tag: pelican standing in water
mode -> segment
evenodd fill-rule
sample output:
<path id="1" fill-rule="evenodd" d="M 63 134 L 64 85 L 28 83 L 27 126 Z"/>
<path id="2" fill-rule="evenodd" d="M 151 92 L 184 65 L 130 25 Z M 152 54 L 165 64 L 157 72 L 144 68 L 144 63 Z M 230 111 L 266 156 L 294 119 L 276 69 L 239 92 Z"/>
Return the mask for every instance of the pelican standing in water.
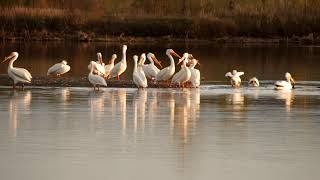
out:
<path id="1" fill-rule="evenodd" d="M 250 79 L 248 83 L 250 85 L 248 86 L 255 87 L 259 87 L 260 85 L 259 80 L 255 77 L 254 77 Z"/>
<path id="2" fill-rule="evenodd" d="M 144 79 L 145 77 L 146 79 L 145 75 L 143 79 L 142 75 L 141 72 L 140 73 L 137 66 L 138 62 L 138 57 L 139 56 L 135 55 L 133 57 L 134 62 L 133 77 L 133 81 L 138 88 L 145 88 L 147 87 L 147 83 Z"/>
<path id="3" fill-rule="evenodd" d="M 102 85 L 100 86 L 105 86 L 106 88 L 107 84 L 104 78 L 98 75 L 93 74 L 94 67 L 95 69 L 97 64 L 97 63 L 93 61 L 90 62 L 91 67 L 90 72 L 88 76 L 89 83 L 90 82 L 93 86 L 95 91 L 96 85 L 99 91 L 99 86 Z"/>
<path id="4" fill-rule="evenodd" d="M 151 63 L 142 66 L 145 74 L 147 78 L 152 79 L 154 79 L 160 70 L 159 70 L 157 66 L 155 66 L 155 63 L 161 67 L 162 69 L 162 65 L 161 64 L 157 59 L 153 53 L 149 53 L 148 52 L 147 57 L 150 62 Z"/>
<path id="5" fill-rule="evenodd" d="M 172 79 L 171 84 L 174 85 L 178 84 L 179 88 L 180 86 L 184 87 L 184 83 L 188 81 L 190 81 L 189 80 L 191 76 L 191 72 L 189 68 L 185 65 L 189 62 L 189 55 L 188 53 L 184 53 L 183 57 L 179 59 L 179 63 L 178 61 L 177 65 L 181 63 L 182 61 L 181 70 L 179 72 L 174 75 Z"/>
<path id="6" fill-rule="evenodd" d="M 105 69 L 104 67 L 105 65 L 102 59 L 102 55 L 99 51 L 97 54 L 97 60 L 95 66 L 94 70 L 93 68 L 93 73 L 103 76 L 105 76 Z M 88 66 L 88 69 L 91 70 L 91 62 Z"/>
<path id="7" fill-rule="evenodd" d="M 198 60 L 197 60 L 193 58 L 193 59 L 190 60 L 190 64 L 189 68 L 191 73 L 191 76 L 189 81 L 190 81 L 193 88 L 198 88 L 200 85 L 200 72 L 197 68 L 196 70 L 195 67 L 198 63 Z"/>
<path id="8" fill-rule="evenodd" d="M 8 57 L 4 57 L 6 58 L 1 62 L 4 62 L 8 60 L 10 60 L 8 67 L 8 76 L 14 81 L 13 84 L 13 89 L 15 89 L 16 84 L 20 82 L 22 83 L 22 87 L 24 87 L 24 83 L 31 83 L 32 77 L 28 70 L 22 68 L 18 68 L 14 67 L 13 66 L 14 61 L 16 61 L 19 55 L 17 52 L 12 52 Z"/>
<path id="9" fill-rule="evenodd" d="M 275 89 L 278 90 L 290 90 L 295 88 L 295 82 L 290 73 L 288 72 L 286 72 L 285 75 L 286 81 L 276 81 L 275 84 Z"/>
<path id="10" fill-rule="evenodd" d="M 233 70 L 231 74 L 231 72 L 226 73 L 225 75 L 226 77 L 230 77 L 231 78 L 230 82 L 231 82 L 232 87 L 237 88 L 239 88 L 241 84 L 241 80 L 240 76 L 245 74 L 243 73 L 245 72 L 237 72 L 237 70 Z"/>
<path id="11" fill-rule="evenodd" d="M 51 75 L 52 74 L 57 76 L 60 77 L 60 75 L 67 73 L 69 70 L 70 72 L 70 67 L 71 66 L 67 65 L 67 61 L 63 60 L 59 63 L 57 63 L 48 69 L 47 76 Z"/>
<path id="12" fill-rule="evenodd" d="M 117 77 L 118 80 L 120 80 L 120 75 L 126 70 L 127 66 L 126 57 L 127 45 L 123 45 L 122 54 L 122 60 L 116 64 L 112 70 L 111 71 L 109 76 L 110 78 Z"/>
<path id="13" fill-rule="evenodd" d="M 175 52 L 171 49 L 169 49 L 166 51 L 166 55 L 169 57 L 170 61 L 170 66 L 169 66 L 165 68 L 164 68 L 157 73 L 156 77 L 156 81 L 168 81 L 173 75 L 175 71 L 175 65 L 174 60 L 172 56 L 172 55 L 177 57 L 181 59 L 181 57 Z"/>
<path id="14" fill-rule="evenodd" d="M 146 57 L 145 53 L 142 53 L 140 57 L 140 59 L 137 66 L 137 71 L 140 78 L 143 82 L 143 84 L 147 85 L 147 79 L 144 71 L 143 68 L 144 63 L 146 59 Z"/>
<path id="15" fill-rule="evenodd" d="M 109 76 L 111 71 L 114 67 L 114 62 L 117 57 L 116 53 L 115 55 L 114 53 L 109 61 L 109 63 L 104 66 L 105 70 L 105 76 L 108 77 Z"/>

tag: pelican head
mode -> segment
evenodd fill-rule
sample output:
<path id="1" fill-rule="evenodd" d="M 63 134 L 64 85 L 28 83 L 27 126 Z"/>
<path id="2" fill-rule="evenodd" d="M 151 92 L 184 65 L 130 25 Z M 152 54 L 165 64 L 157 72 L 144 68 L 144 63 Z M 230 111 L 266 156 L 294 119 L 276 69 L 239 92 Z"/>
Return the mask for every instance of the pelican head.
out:
<path id="1" fill-rule="evenodd" d="M 189 57 L 189 53 L 184 53 L 182 58 L 180 58 L 177 64 L 177 65 L 181 63 L 183 61 L 187 59 L 187 61 Z"/>
<path id="2" fill-rule="evenodd" d="M 109 64 L 115 63 L 114 62 L 117 57 L 116 53 L 115 55 L 114 53 L 109 61 Z"/>
<path id="3" fill-rule="evenodd" d="M 152 60 L 158 65 L 162 68 L 161 62 L 159 61 L 158 60 L 153 53 L 148 53 L 147 56 L 147 58 Z"/>
<path id="4" fill-rule="evenodd" d="M 127 49 L 127 45 L 123 45 L 123 51 L 124 53 Z"/>
<path id="5" fill-rule="evenodd" d="M 139 65 L 143 65 L 146 59 L 146 54 L 144 53 L 142 53 L 140 57 L 139 64 Z"/>
<path id="6" fill-rule="evenodd" d="M 286 72 L 285 75 L 286 78 L 289 83 L 291 83 L 293 89 L 294 87 L 295 89 L 295 80 L 294 80 L 289 72 Z"/>
<path id="7" fill-rule="evenodd" d="M 97 54 L 97 60 L 102 64 L 103 63 L 102 59 L 102 55 L 99 51 Z"/>
<path id="8" fill-rule="evenodd" d="M 17 59 L 19 55 L 18 52 L 11 52 L 9 56 L 5 57 L 5 58 L 2 62 L 2 63 L 8 60 L 10 60 L 14 58 Z"/>
<path id="9" fill-rule="evenodd" d="M 61 63 L 65 65 L 67 65 L 67 61 L 66 60 L 62 60 L 62 62 Z"/>
<path id="10" fill-rule="evenodd" d="M 171 55 L 175 56 L 181 59 L 181 55 L 180 57 L 173 49 L 167 49 L 166 54 L 166 55 L 170 56 L 168 55 Z"/>
<path id="11" fill-rule="evenodd" d="M 133 57 L 134 62 L 137 63 L 138 59 L 138 57 L 139 56 L 135 55 Z"/>
<path id="12" fill-rule="evenodd" d="M 250 86 L 255 87 L 259 87 L 260 84 L 259 83 L 258 79 L 255 77 L 254 77 L 250 79 L 248 83 L 249 85 Z"/>
<path id="13" fill-rule="evenodd" d="M 232 73 L 232 75 L 236 75 L 237 74 L 237 70 L 233 70 Z"/>

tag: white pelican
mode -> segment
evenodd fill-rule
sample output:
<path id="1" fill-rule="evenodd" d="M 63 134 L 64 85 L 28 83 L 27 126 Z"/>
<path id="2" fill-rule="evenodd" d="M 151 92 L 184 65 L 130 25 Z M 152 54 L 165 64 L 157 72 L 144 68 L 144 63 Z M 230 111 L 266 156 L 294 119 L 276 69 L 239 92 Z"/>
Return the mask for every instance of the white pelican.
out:
<path id="1" fill-rule="evenodd" d="M 133 81 L 139 89 L 140 88 L 146 88 L 147 86 L 147 82 L 142 79 L 141 76 L 141 72 L 140 74 L 137 66 L 138 56 L 136 55 L 134 56 L 133 57 L 134 62 L 133 77 Z"/>
<path id="2" fill-rule="evenodd" d="M 22 87 L 24 87 L 24 83 L 31 83 L 32 77 L 28 70 L 22 68 L 18 68 L 14 67 L 13 66 L 14 61 L 16 61 L 19 55 L 17 52 L 12 52 L 8 57 L 4 57 L 6 58 L 1 62 L 4 62 L 8 60 L 10 60 L 8 67 L 8 76 L 14 81 L 13 85 L 13 89 L 15 89 L 16 84 L 20 82 L 22 83 Z"/>
<path id="3" fill-rule="evenodd" d="M 260 84 L 257 78 L 255 77 L 254 77 L 250 79 L 248 83 L 250 87 L 251 86 L 254 87 L 259 87 Z"/>
<path id="4" fill-rule="evenodd" d="M 166 81 L 170 79 L 174 73 L 175 71 L 175 65 L 174 60 L 172 56 L 173 55 L 181 59 L 181 57 L 175 52 L 171 49 L 169 49 L 166 51 L 166 55 L 169 57 L 170 61 L 170 66 L 167 67 L 162 69 L 163 70 L 160 70 L 156 76 L 156 81 Z"/>
<path id="5" fill-rule="evenodd" d="M 110 78 L 117 77 L 118 80 L 120 80 L 120 75 L 126 70 L 127 66 L 126 57 L 127 45 L 123 45 L 122 56 L 122 60 L 115 65 L 114 67 L 111 71 L 109 76 Z"/>
<path id="6" fill-rule="evenodd" d="M 190 81 L 189 80 L 191 76 L 191 72 L 189 68 L 185 65 L 188 63 L 189 59 L 189 55 L 188 53 L 184 53 L 183 57 L 181 58 L 177 64 L 183 62 L 181 66 L 181 70 L 173 76 L 172 81 L 171 79 L 171 84 L 175 85 L 176 84 L 180 85 L 178 86 L 180 87 L 181 85 L 184 86 L 184 83 L 188 81 Z"/>
<path id="7" fill-rule="evenodd" d="M 287 81 L 279 81 L 275 82 L 275 89 L 278 90 L 290 90 L 295 88 L 295 82 L 290 73 L 286 72 L 285 75 L 285 77 Z"/>
<path id="8" fill-rule="evenodd" d="M 105 69 L 104 67 L 105 65 L 102 59 L 102 55 L 99 51 L 97 54 L 97 59 L 95 67 L 93 70 L 93 73 L 103 76 L 105 76 Z M 91 62 L 88 66 L 88 69 L 91 70 Z"/>
<path id="9" fill-rule="evenodd" d="M 162 69 L 162 65 L 161 64 L 157 59 L 153 53 L 149 53 L 148 52 L 147 57 L 150 62 L 149 64 L 143 65 L 143 69 L 145 74 L 147 78 L 152 79 L 154 79 L 160 70 L 159 70 L 157 66 L 155 66 L 155 63 L 161 67 Z"/>
<path id="10" fill-rule="evenodd" d="M 237 70 L 233 70 L 231 74 L 231 72 L 226 73 L 225 75 L 226 77 L 230 77 L 231 79 L 231 83 L 232 87 L 239 88 L 241 84 L 241 80 L 240 76 L 245 74 L 243 73 L 245 72 L 237 72 Z"/>
<path id="11" fill-rule="evenodd" d="M 68 64 L 67 66 L 67 61 L 63 60 L 59 63 L 57 63 L 48 69 L 47 76 L 51 75 L 52 74 L 53 74 L 59 77 L 61 75 L 66 73 L 70 70 L 70 66 Z"/>
<path id="12" fill-rule="evenodd" d="M 106 77 L 109 76 L 110 73 L 114 66 L 114 62 L 117 57 L 117 55 L 115 54 L 113 54 L 109 62 L 109 63 L 104 66 L 105 70 L 105 75 Z"/>
<path id="13" fill-rule="evenodd" d="M 99 91 L 99 85 L 106 86 L 107 86 L 107 84 L 104 78 L 98 75 L 93 74 L 93 71 L 95 67 L 96 69 L 95 65 L 96 67 L 97 63 L 93 61 L 90 62 L 91 67 L 90 72 L 88 76 L 89 83 L 90 82 L 93 86 L 95 91 L 95 89 L 97 85 Z"/>
<path id="14" fill-rule="evenodd" d="M 189 80 L 191 83 L 193 88 L 198 88 L 200 85 L 200 72 L 199 70 L 194 68 L 198 63 L 198 60 L 197 60 L 193 58 L 193 59 L 190 60 L 190 64 L 189 68 L 191 73 L 191 76 Z"/>

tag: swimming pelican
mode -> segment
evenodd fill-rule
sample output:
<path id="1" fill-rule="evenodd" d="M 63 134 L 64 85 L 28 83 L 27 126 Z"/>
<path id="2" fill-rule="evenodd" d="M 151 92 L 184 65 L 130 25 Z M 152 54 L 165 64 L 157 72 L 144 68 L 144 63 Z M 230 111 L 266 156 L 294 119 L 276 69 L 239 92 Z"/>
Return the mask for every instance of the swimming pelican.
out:
<path id="1" fill-rule="evenodd" d="M 157 66 L 155 66 L 155 63 L 161 67 L 162 69 L 162 65 L 161 64 L 157 59 L 153 53 L 149 53 L 148 52 L 147 57 L 150 62 L 149 64 L 143 65 L 143 69 L 145 74 L 147 78 L 152 79 L 154 79 L 160 70 L 159 70 Z"/>
<path id="2" fill-rule="evenodd" d="M 141 75 L 138 71 L 137 63 L 138 61 L 138 57 L 139 56 L 135 55 L 133 57 L 134 62 L 133 77 L 133 81 L 139 89 L 140 88 L 146 88 L 147 86 L 146 80 L 145 82 L 141 77 Z"/>
<path id="3" fill-rule="evenodd" d="M 248 83 L 249 85 L 250 86 L 255 87 L 259 87 L 260 84 L 259 83 L 258 79 L 255 77 L 254 77 L 250 79 Z"/>
<path id="4" fill-rule="evenodd" d="M 59 77 L 61 75 L 66 73 L 70 70 L 70 66 L 68 64 L 67 66 L 67 61 L 63 60 L 59 63 L 57 63 L 48 69 L 47 76 L 51 75 L 52 74 L 53 74 Z"/>
<path id="5" fill-rule="evenodd" d="M 102 55 L 99 51 L 97 54 L 97 59 L 95 67 L 93 71 L 93 73 L 103 76 L 105 76 L 105 69 L 104 67 L 105 65 L 102 59 Z M 88 66 L 88 69 L 91 70 L 91 62 Z"/>
<path id="6" fill-rule="evenodd" d="M 110 75 L 110 73 L 114 66 L 114 62 L 117 57 L 117 55 L 115 54 L 113 54 L 109 62 L 109 63 L 104 66 L 105 70 L 105 75 L 106 77 Z"/>
<path id="7" fill-rule="evenodd" d="M 91 67 L 90 72 L 88 76 L 89 83 L 90 82 L 93 86 L 95 91 L 96 85 L 98 88 L 99 91 L 99 85 L 103 86 L 107 86 L 107 84 L 104 78 L 98 75 L 93 74 L 94 67 L 95 69 L 97 64 L 97 63 L 93 61 L 90 62 Z"/>
<path id="8" fill-rule="evenodd" d="M 278 90 L 290 90 L 295 88 L 295 82 L 290 73 L 286 72 L 285 75 L 285 77 L 287 81 L 279 81 L 275 82 L 275 89 Z"/>
<path id="9" fill-rule="evenodd" d="M 189 68 L 191 73 L 191 76 L 189 80 L 191 83 L 193 88 L 198 88 L 200 85 L 200 72 L 197 68 L 196 70 L 195 67 L 198 63 L 198 60 L 197 60 L 193 58 L 193 59 L 190 60 L 190 64 Z"/>
<path id="10" fill-rule="evenodd" d="M 13 89 L 15 89 L 16 84 L 20 82 L 22 83 L 22 87 L 24 87 L 24 83 L 31 83 L 32 77 L 28 70 L 22 68 L 18 68 L 14 67 L 13 66 L 14 61 L 16 61 L 19 55 L 17 52 L 12 52 L 8 57 L 4 57 L 6 58 L 2 61 L 2 63 L 8 60 L 10 60 L 8 67 L 8 76 L 14 81 L 13 85 Z"/>
<path id="11" fill-rule="evenodd" d="M 237 70 L 233 70 L 231 74 L 231 72 L 226 73 L 225 75 L 226 77 L 230 77 L 231 79 L 231 83 L 232 87 L 239 88 L 241 84 L 241 80 L 240 76 L 245 74 L 243 73 L 245 72 L 237 72 Z"/>
<path id="12" fill-rule="evenodd" d="M 117 76 L 117 79 L 120 80 L 120 75 L 126 70 L 127 66 L 126 57 L 127 45 L 123 45 L 122 56 L 122 60 L 116 64 L 112 70 L 111 71 L 109 77 L 112 78 Z"/>
<path id="13" fill-rule="evenodd" d="M 162 69 L 163 70 L 160 70 L 156 76 L 156 81 L 166 81 L 170 79 L 174 73 L 175 71 L 175 65 L 174 60 L 172 56 L 173 55 L 181 59 L 181 57 L 175 52 L 171 49 L 169 49 L 166 51 L 166 55 L 169 57 L 170 61 L 170 66 L 167 67 Z"/>
<path id="14" fill-rule="evenodd" d="M 191 76 L 191 72 L 189 68 L 185 65 L 188 63 L 189 59 L 189 55 L 188 53 L 184 53 L 183 57 L 181 58 L 177 64 L 181 64 L 179 63 L 183 62 L 181 66 L 181 70 L 173 76 L 172 81 L 171 79 L 171 84 L 176 85 L 174 84 L 178 84 L 179 88 L 182 85 L 184 88 L 184 83 L 188 81 L 190 81 L 189 80 Z"/>

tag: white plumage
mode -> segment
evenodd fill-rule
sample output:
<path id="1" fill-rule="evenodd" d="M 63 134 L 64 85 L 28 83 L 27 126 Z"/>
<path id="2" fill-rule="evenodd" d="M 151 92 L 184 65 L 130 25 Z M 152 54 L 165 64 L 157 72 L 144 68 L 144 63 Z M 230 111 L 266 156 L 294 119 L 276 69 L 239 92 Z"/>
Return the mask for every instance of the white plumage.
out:
<path id="1" fill-rule="evenodd" d="M 103 76 L 105 76 L 105 67 L 104 69 L 105 64 L 104 64 L 102 59 L 102 55 L 99 51 L 97 54 L 97 58 L 96 65 L 93 70 L 93 73 Z M 91 70 L 91 62 L 88 66 L 88 69 Z"/>
<path id="2" fill-rule="evenodd" d="M 171 49 L 169 49 L 166 51 L 166 55 L 169 57 L 170 61 L 170 66 L 167 67 L 162 69 L 163 70 L 160 70 L 156 76 L 156 80 L 159 81 L 166 81 L 170 79 L 173 75 L 175 71 L 175 65 L 174 60 L 172 56 L 173 55 L 179 58 L 181 58 L 180 56 Z"/>
<path id="3" fill-rule="evenodd" d="M 107 86 L 107 84 L 104 78 L 98 75 L 93 74 L 93 70 L 97 64 L 96 62 L 92 61 L 90 62 L 91 66 L 90 73 L 89 73 L 88 78 L 89 82 L 93 85 L 94 89 L 95 89 L 97 85 L 98 89 L 99 91 L 99 85 L 103 86 Z"/>
<path id="4" fill-rule="evenodd" d="M 255 77 L 254 77 L 250 79 L 248 83 L 249 85 L 250 86 L 255 87 L 259 87 L 260 84 L 258 79 Z"/>
<path id="5" fill-rule="evenodd" d="M 115 65 L 111 71 L 109 76 L 110 78 L 117 77 L 118 80 L 120 80 L 120 75 L 126 70 L 127 66 L 126 57 L 127 45 L 123 45 L 122 56 L 122 60 Z"/>
<path id="6" fill-rule="evenodd" d="M 143 79 L 141 72 L 138 72 L 137 62 L 138 60 L 138 56 L 134 55 L 136 56 L 133 56 L 134 63 L 133 76 L 133 81 L 138 88 L 146 88 L 147 86 L 147 82 L 144 80 L 145 76 Z"/>
<path id="7" fill-rule="evenodd" d="M 149 64 L 143 65 L 143 69 L 145 74 L 147 78 L 152 79 L 154 79 L 160 70 L 159 70 L 157 66 L 155 66 L 155 63 L 159 65 L 161 67 L 162 67 L 160 62 L 157 59 L 153 53 L 148 53 L 147 57 L 150 62 Z"/>
<path id="8" fill-rule="evenodd" d="M 232 87 L 239 88 L 241 84 L 241 80 L 240 76 L 244 75 L 244 72 L 237 72 L 237 70 L 233 70 L 231 74 L 231 72 L 226 73 L 225 75 L 226 77 L 230 77 L 231 78 L 230 82 L 231 82 Z"/>
<path id="9" fill-rule="evenodd" d="M 278 90 L 290 90 L 294 88 L 295 88 L 295 82 L 290 73 L 286 72 L 285 75 L 286 81 L 276 81 L 275 84 L 275 89 Z"/>
<path id="10" fill-rule="evenodd" d="M 105 75 L 106 77 L 109 76 L 111 71 L 114 67 L 114 62 L 117 57 L 117 55 L 115 54 L 113 54 L 109 62 L 109 63 L 104 66 L 105 70 Z"/>
<path id="11" fill-rule="evenodd" d="M 190 77 L 191 77 L 191 73 L 189 68 L 185 65 L 188 63 L 189 59 L 189 55 L 188 53 L 184 53 L 183 57 L 180 59 L 179 60 L 178 65 L 181 62 L 183 62 L 181 66 L 181 68 L 179 72 L 174 75 L 171 81 L 171 84 L 176 85 L 174 84 L 178 84 L 180 87 L 181 85 L 183 86 L 185 82 L 189 81 Z"/>
<path id="12" fill-rule="evenodd" d="M 19 68 L 13 67 L 14 60 L 15 61 L 16 61 L 19 55 L 17 52 L 12 52 L 8 57 L 4 57 L 6 58 L 1 62 L 4 62 L 8 60 L 10 60 L 8 67 L 8 76 L 14 81 L 13 88 L 15 88 L 15 85 L 20 82 L 22 83 L 22 86 L 24 86 L 24 83 L 31 83 L 32 77 L 28 70 L 27 70 L 23 68 Z"/>
<path id="13" fill-rule="evenodd" d="M 190 80 L 189 80 L 191 83 L 193 88 L 198 88 L 200 85 L 200 72 L 197 68 L 196 70 L 195 67 L 198 63 L 198 60 L 194 59 L 191 59 L 190 61 L 190 65 L 189 67 L 191 74 Z"/>
<path id="14" fill-rule="evenodd" d="M 70 72 L 70 67 L 71 66 L 67 65 L 67 61 L 64 60 L 59 63 L 57 63 L 48 69 L 47 76 L 52 75 L 50 74 L 55 75 L 59 76 L 68 72 L 69 70 Z"/>

